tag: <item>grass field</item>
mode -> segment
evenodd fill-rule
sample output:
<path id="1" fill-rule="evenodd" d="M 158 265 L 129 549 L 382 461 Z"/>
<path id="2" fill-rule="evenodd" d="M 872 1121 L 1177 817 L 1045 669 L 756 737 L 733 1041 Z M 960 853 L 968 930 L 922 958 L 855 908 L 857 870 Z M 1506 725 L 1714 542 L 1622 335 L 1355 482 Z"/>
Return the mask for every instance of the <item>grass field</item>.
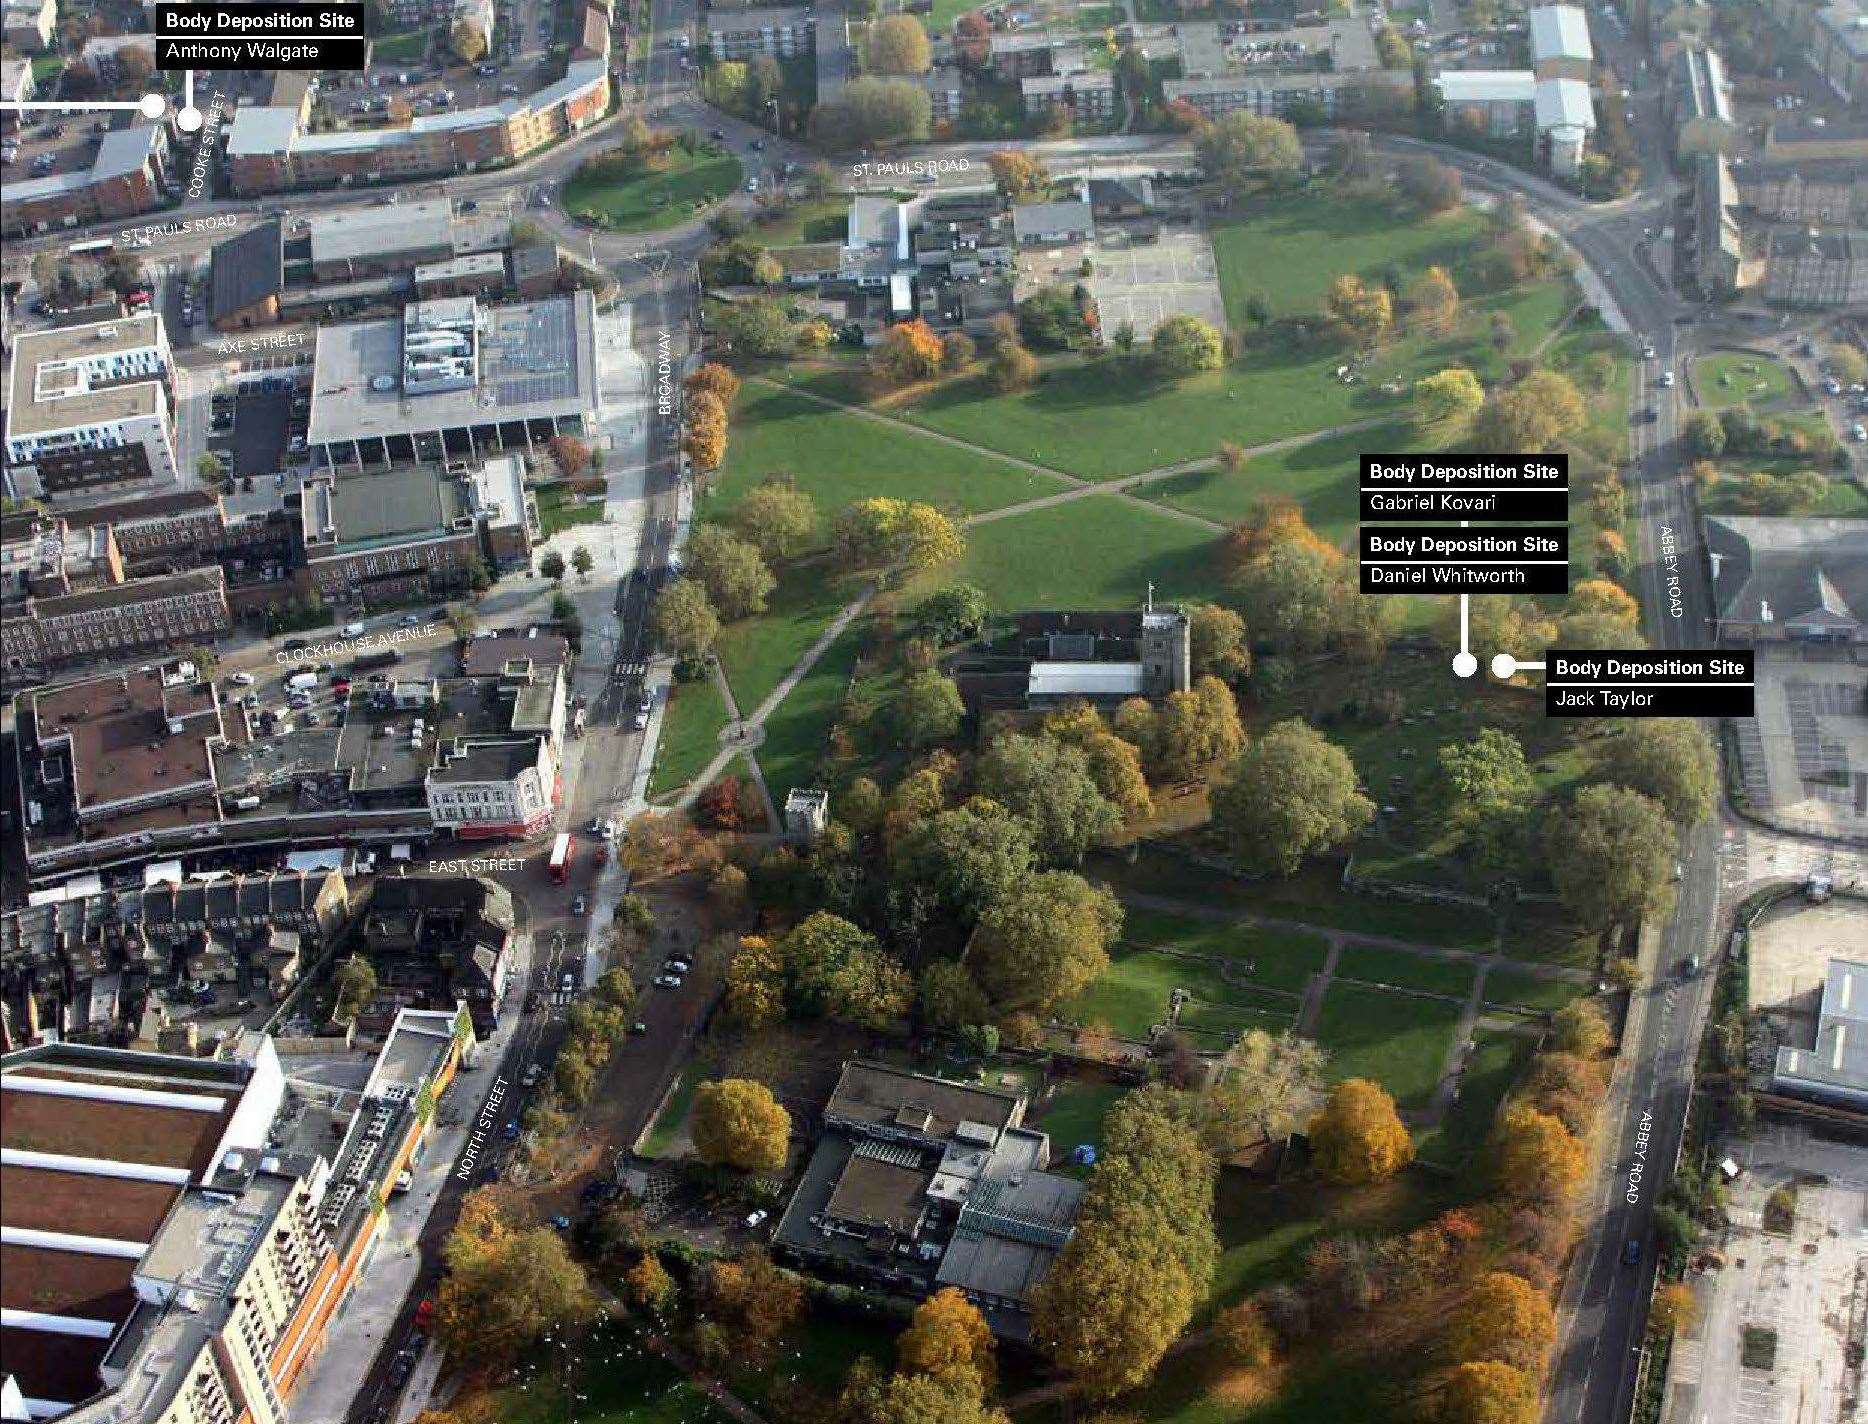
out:
<path id="1" fill-rule="evenodd" d="M 962 581 L 980 586 L 994 610 L 1033 608 L 1123 608 L 1139 606 L 1152 580 L 1157 600 L 1210 596 L 1213 581 L 1203 575 L 1206 556 L 1216 537 L 1213 532 L 1114 496 L 1099 494 L 977 525 L 966 531 L 968 547 L 965 557 L 928 583 L 927 591 L 940 584 Z M 918 590 L 906 600 L 910 606 L 922 593 Z"/>
<path id="2" fill-rule="evenodd" d="M 602 500 L 585 503 L 565 485 L 549 485 L 538 488 L 536 492 L 541 528 L 546 539 L 564 529 L 587 524 L 602 523 L 605 507 Z"/>
<path id="3" fill-rule="evenodd" d="M 701 511 L 709 518 L 724 518 L 746 493 L 771 474 L 787 474 L 817 502 L 824 532 L 836 512 L 856 499 L 881 496 L 929 502 L 952 513 L 971 514 L 1067 489 L 1066 483 L 856 415 L 835 411 L 790 391 L 748 384 L 741 390 L 732 416 L 727 458 L 719 473 L 708 481 Z"/>
<path id="4" fill-rule="evenodd" d="M 854 626 L 846 630 L 765 722 L 766 737 L 756 754 L 776 804 L 782 807 L 789 790 L 813 783 L 813 771 L 825 748 L 827 735 L 855 662 L 859 632 Z"/>
<path id="5" fill-rule="evenodd" d="M 820 242 L 842 242 L 847 235 L 848 199 L 841 197 L 829 198 L 797 203 L 782 215 L 755 224 L 748 235 L 757 242 L 768 247 Z"/>
<path id="6" fill-rule="evenodd" d="M 494 1417 L 508 1424 L 559 1424 L 574 1417 L 580 1424 L 730 1424 L 731 1417 L 666 1361 L 648 1350 L 628 1323 L 604 1323 L 580 1347 L 581 1370 L 567 1388 L 554 1358 L 543 1361 L 534 1378 L 496 1392 Z"/>
<path id="7" fill-rule="evenodd" d="M 1344 978 L 1394 985 L 1460 997 L 1470 994 L 1477 968 L 1470 962 L 1450 961 L 1362 944 L 1345 945 L 1336 965 L 1336 974 Z"/>
<path id="8" fill-rule="evenodd" d="M 371 41 L 371 62 L 375 64 L 412 63 L 421 61 L 427 55 L 432 37 L 432 28 L 423 27 L 381 35 Z"/>
<path id="9" fill-rule="evenodd" d="M 679 148 L 672 150 L 667 169 L 625 181 L 591 178 L 580 172 L 566 182 L 562 191 L 562 207 L 574 216 L 593 212 L 606 227 L 627 230 L 657 229 L 676 225 L 693 216 L 696 210 L 737 189 L 743 182 L 743 167 L 733 155 L 704 152 L 695 156 Z"/>
<path id="10" fill-rule="evenodd" d="M 651 1158 L 661 1158 L 670 1155 L 681 1136 L 695 1091 L 703 1077 L 703 1068 L 700 1063 L 691 1061 L 683 1069 L 666 1103 L 651 1125 L 641 1148 L 642 1155 Z"/>
<path id="11" fill-rule="evenodd" d="M 1423 1106 L 1433 1090 L 1461 1011 L 1459 1004 L 1334 983 L 1324 997 L 1316 1035 L 1318 1042 L 1330 1052 L 1329 1072 L 1334 1080 L 1360 1076 L 1383 1084 L 1403 1109 Z"/>
<path id="12" fill-rule="evenodd" d="M 1034 1125 L 1049 1136 L 1054 1154 L 1065 1157 L 1077 1144 L 1088 1143 L 1100 1147 L 1102 1123 L 1108 1111 L 1126 1090 L 1114 1084 L 1078 1081 L 1059 1086 L 1036 1121 Z"/>
<path id="13" fill-rule="evenodd" d="M 1535 1009 L 1555 1011 L 1588 992 L 1588 986 L 1563 979 L 1545 978 L 1510 968 L 1497 967 L 1488 972 L 1483 995 L 1487 1002 L 1521 1006 Z"/>
<path id="14" fill-rule="evenodd" d="M 1327 958 L 1327 944 L 1322 935 L 1236 924 L 1222 924 L 1145 909 L 1128 909 L 1122 938 L 1134 946 L 1172 948 L 1188 954 L 1228 959 L 1232 972 L 1265 987 L 1300 992 Z"/>
<path id="15" fill-rule="evenodd" d="M 1153 950 L 1118 950 L 1102 980 L 1058 1009 L 1059 1016 L 1070 1022 L 1107 1024 L 1118 1036 L 1145 1038 L 1151 1026 L 1166 1019 L 1170 995 L 1176 988 L 1187 991 L 1197 1003 L 1213 1006 L 1222 1013 L 1188 1027 L 1215 1029 L 1236 1019 L 1247 1028 L 1262 1018 L 1264 1027 L 1284 1027 L 1295 1008 L 1294 1001 L 1253 991 L 1250 987 L 1228 983 L 1215 965 Z"/>
<path id="16" fill-rule="evenodd" d="M 699 774 L 719 749 L 718 735 L 727 720 L 727 705 L 711 677 L 696 682 L 673 684 L 664 714 L 649 793 L 652 798 L 681 788 Z"/>
<path id="17" fill-rule="evenodd" d="M 1811 517 L 1868 518 L 1868 494 L 1860 485 L 1840 474 L 1831 474 L 1826 479 L 1824 497 L 1804 513 Z M 1720 479 L 1708 490 L 1702 490 L 1699 503 L 1703 512 L 1710 514 L 1746 514 L 1743 479 L 1729 476 Z M 1808 461 L 1765 461 L 1771 473 L 1788 473 L 1811 467 Z M 1752 462 L 1752 469 L 1758 468 L 1759 462 Z"/>
<path id="18" fill-rule="evenodd" d="M 729 1384 L 735 1394 L 757 1408 L 769 1409 L 773 1400 L 782 1397 L 788 1388 L 804 1385 L 834 1396 L 853 1363 L 866 1354 L 885 1366 L 892 1362 L 895 1326 L 885 1318 L 871 1321 L 840 1316 L 835 1319 L 809 1314 L 785 1333 L 778 1344 L 776 1360 L 767 1368 L 730 1371 Z"/>
<path id="19" fill-rule="evenodd" d="M 860 590 L 830 576 L 822 566 L 790 566 L 779 571 L 779 585 L 769 597 L 766 613 L 725 626 L 715 648 L 743 715 L 749 716 L 811 646 L 840 607 Z"/>
<path id="20" fill-rule="evenodd" d="M 1742 404 L 1763 407 L 1799 394 L 1792 372 L 1781 362 L 1772 358 L 1739 351 L 1716 351 L 1695 360 L 1693 370 L 1696 391 L 1703 407 L 1716 410 Z"/>
<path id="21" fill-rule="evenodd" d="M 1480 1029 L 1474 1033 L 1475 1046 L 1461 1075 L 1457 1095 L 1440 1127 L 1419 1135 L 1416 1150 L 1424 1160 L 1446 1167 L 1459 1167 L 1483 1144 L 1493 1127 L 1499 1104 L 1520 1075 L 1535 1046 L 1535 1040 L 1527 1035 Z"/>

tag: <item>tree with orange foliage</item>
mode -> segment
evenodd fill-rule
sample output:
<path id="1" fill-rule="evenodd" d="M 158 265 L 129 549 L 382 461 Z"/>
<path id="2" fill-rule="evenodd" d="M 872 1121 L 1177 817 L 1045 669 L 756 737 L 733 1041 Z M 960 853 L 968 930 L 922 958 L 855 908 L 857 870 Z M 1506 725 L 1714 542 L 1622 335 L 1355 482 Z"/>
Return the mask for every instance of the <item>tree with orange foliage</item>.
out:
<path id="1" fill-rule="evenodd" d="M 1472 1362 L 1459 1365 L 1445 1377 L 1434 1416 L 1439 1424 L 1535 1424 L 1539 1403 L 1537 1381 L 1520 1369 L 1498 1362 Z"/>
<path id="2" fill-rule="evenodd" d="M 1351 1078 L 1338 1084 L 1321 1111 L 1311 1119 L 1308 1129 L 1311 1149 L 1319 1170 L 1331 1181 L 1345 1185 L 1358 1185 L 1387 1179 L 1413 1160 L 1413 1139 L 1399 1118 L 1392 1096 L 1378 1084 L 1366 1079 Z"/>
<path id="3" fill-rule="evenodd" d="M 727 417 L 724 403 L 710 392 L 702 391 L 691 396 L 686 407 L 686 427 L 682 448 L 697 468 L 706 471 L 717 468 L 724 458 L 727 441 Z"/>
<path id="4" fill-rule="evenodd" d="M 904 1373 L 921 1373 L 939 1376 L 969 1370 L 988 1389 L 996 1376 L 995 1339 L 981 1312 L 955 1287 L 946 1287 L 915 1308 L 909 1327 L 896 1339 L 897 1368 Z"/>
<path id="5" fill-rule="evenodd" d="M 1692 1331 L 1698 1320 L 1700 1311 L 1699 1302 L 1691 1287 L 1684 1282 L 1675 1282 L 1661 1288 L 1655 1293 L 1650 1310 L 1650 1325 L 1663 1333 Z"/>
<path id="6" fill-rule="evenodd" d="M 1502 1117 L 1496 1137 L 1495 1154 L 1501 1185 L 1507 1195 L 1520 1200 L 1553 1203 L 1564 1201 L 1574 1190 L 1586 1165 L 1583 1145 L 1557 1117 L 1521 1102 L 1510 1107 Z"/>
<path id="7" fill-rule="evenodd" d="M 891 327 L 870 356 L 869 371 L 878 384 L 896 387 L 931 379 L 940 372 L 944 349 L 940 338 L 924 320 L 918 318 Z"/>
<path id="8" fill-rule="evenodd" d="M 713 396 L 725 407 L 729 407 L 736 397 L 741 385 L 740 379 L 727 367 L 717 362 L 709 362 L 704 364 L 685 380 L 684 389 L 690 398 L 704 392 Z"/>
<path id="9" fill-rule="evenodd" d="M 1272 497 L 1257 500 L 1245 519 L 1231 528 L 1222 541 L 1221 559 L 1232 568 L 1240 571 L 1284 544 L 1296 544 L 1341 561 L 1341 553 L 1308 527 L 1302 508 L 1295 500 L 1285 497 Z"/>
<path id="10" fill-rule="evenodd" d="M 1221 1342 L 1234 1362 L 1249 1369 L 1267 1368 L 1275 1358 L 1277 1337 L 1258 1306 L 1253 1301 L 1244 1301 L 1224 1311 L 1215 1322 Z"/>
<path id="11" fill-rule="evenodd" d="M 1555 1338 L 1555 1318 L 1549 1301 L 1520 1277 L 1501 1271 L 1483 1273 L 1470 1287 L 1451 1324 L 1447 1344 L 1452 1358 L 1458 1362 L 1495 1361 L 1511 1365 L 1535 1374 L 1541 1371 Z"/>

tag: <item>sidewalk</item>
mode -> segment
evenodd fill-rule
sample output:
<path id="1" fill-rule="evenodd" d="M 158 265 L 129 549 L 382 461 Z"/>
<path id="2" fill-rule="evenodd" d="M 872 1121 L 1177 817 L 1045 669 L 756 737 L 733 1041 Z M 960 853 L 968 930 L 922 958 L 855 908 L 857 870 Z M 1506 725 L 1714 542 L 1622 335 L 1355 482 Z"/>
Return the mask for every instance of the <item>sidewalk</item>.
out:
<path id="1" fill-rule="evenodd" d="M 390 1198 L 378 1236 L 358 1273 L 351 1295 L 335 1316 L 314 1359 L 288 1404 L 292 1424 L 344 1424 L 375 1357 L 385 1341 L 379 1330 L 397 1325 L 402 1306 L 423 1267 L 419 1244 L 427 1219 L 456 1165 L 509 1044 L 523 1019 L 518 1009 L 530 971 L 533 946 L 530 932 L 515 934 L 515 960 L 509 975 L 506 1005 L 500 1027 L 473 1050 L 473 1068 L 464 1065 L 441 1105 L 459 1117 L 450 1127 L 435 1127 L 411 1164 L 411 1190 Z"/>

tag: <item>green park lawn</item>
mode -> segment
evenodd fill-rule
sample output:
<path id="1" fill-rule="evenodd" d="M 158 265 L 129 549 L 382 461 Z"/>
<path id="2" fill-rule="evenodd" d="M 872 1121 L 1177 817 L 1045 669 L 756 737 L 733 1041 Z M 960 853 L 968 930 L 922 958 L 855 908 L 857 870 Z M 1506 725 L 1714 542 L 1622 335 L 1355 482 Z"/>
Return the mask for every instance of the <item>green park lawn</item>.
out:
<path id="1" fill-rule="evenodd" d="M 668 1099 L 652 1123 L 642 1144 L 641 1153 L 648 1158 L 662 1158 L 670 1155 L 681 1138 L 696 1089 L 704 1076 L 703 1064 L 691 1060 L 682 1070 Z"/>
<path id="2" fill-rule="evenodd" d="M 1336 976 L 1378 984 L 1388 984 L 1464 998 L 1470 992 L 1477 968 L 1469 961 L 1446 960 L 1365 944 L 1350 944 L 1343 947 L 1335 971 Z"/>
<path id="3" fill-rule="evenodd" d="M 1845 475 L 1831 473 L 1826 476 L 1823 498 L 1804 512 L 1809 517 L 1868 518 L 1868 491 Z M 1709 514 L 1738 514 L 1747 512 L 1743 478 L 1739 475 L 1723 475 L 1708 489 L 1702 489 L 1699 501 L 1702 512 Z M 1791 461 L 1768 462 L 1771 473 L 1789 473 L 1811 467 L 1809 462 Z"/>
<path id="4" fill-rule="evenodd" d="M 776 570 L 779 582 L 764 613 L 724 626 L 716 642 L 716 653 L 726 673 L 742 716 L 749 717 L 814 643 L 838 610 L 860 592 L 860 586 L 835 578 L 820 564 L 791 564 Z"/>
<path id="5" fill-rule="evenodd" d="M 1070 1081 L 1059 1086 L 1048 1101 L 1034 1125 L 1049 1136 L 1054 1157 L 1064 1157 L 1077 1145 L 1087 1143 L 1101 1147 L 1103 1121 L 1109 1110 L 1126 1090 L 1117 1085 L 1091 1081 Z"/>
<path id="6" fill-rule="evenodd" d="M 432 37 L 431 27 L 423 27 L 381 35 L 371 42 L 371 63 L 420 62 L 427 55 Z"/>
<path id="7" fill-rule="evenodd" d="M 1325 994 L 1316 1033 L 1317 1041 L 1330 1052 L 1329 1072 L 1335 1080 L 1361 1076 L 1383 1084 L 1403 1108 L 1423 1107 L 1433 1090 L 1461 1012 L 1459 1004 L 1336 983 Z"/>
<path id="8" fill-rule="evenodd" d="M 1483 997 L 1489 1003 L 1519 1006 L 1533 1009 L 1555 1011 L 1588 992 L 1587 985 L 1560 978 L 1547 978 L 1507 967 L 1495 967 L 1487 974 Z"/>
<path id="9" fill-rule="evenodd" d="M 1522 1072 L 1536 1044 L 1530 1035 L 1479 1029 L 1474 1034 L 1475 1046 L 1461 1074 L 1457 1095 L 1440 1127 L 1419 1134 L 1416 1152 L 1429 1163 L 1450 1168 L 1460 1166 L 1483 1145 L 1492 1128 L 1500 1104 Z"/>
<path id="10" fill-rule="evenodd" d="M 1157 599 L 1210 597 L 1214 589 L 1204 570 L 1216 536 L 1213 532 L 1110 494 L 1097 494 L 975 525 L 966 531 L 967 551 L 963 558 L 907 597 L 909 606 L 924 592 L 948 583 L 965 582 L 981 587 L 994 611 L 1036 608 L 1132 608 L 1140 605 L 1152 580 Z"/>
<path id="11" fill-rule="evenodd" d="M 696 210 L 739 188 L 743 180 L 743 166 L 735 156 L 705 151 L 695 155 L 678 148 L 672 151 L 666 169 L 627 180 L 596 178 L 580 172 L 565 183 L 561 203 L 572 216 L 594 213 L 603 226 L 624 230 L 665 228 L 688 220 Z"/>
<path id="12" fill-rule="evenodd" d="M 634 1327 L 627 1322 L 600 1324 L 587 1341 L 580 1342 L 576 1363 L 583 1367 L 569 1378 L 562 1374 L 559 1359 L 548 1354 L 521 1366 L 521 1380 L 496 1392 L 494 1417 L 506 1424 L 559 1424 L 574 1417 L 581 1424 L 729 1424 L 731 1417 L 672 1365 L 647 1349 Z"/>
<path id="13" fill-rule="evenodd" d="M 602 523 L 606 506 L 600 498 L 586 503 L 565 484 L 541 486 L 536 492 L 541 529 L 546 539 L 565 529 L 581 525 Z"/>
<path id="14" fill-rule="evenodd" d="M 856 659 L 860 630 L 854 625 L 846 629 L 765 722 L 765 739 L 756 754 L 775 802 L 781 808 L 790 789 L 815 784 L 814 770 L 826 747 L 826 733 L 833 722 Z"/>
<path id="15" fill-rule="evenodd" d="M 784 1333 L 777 1345 L 775 1360 L 752 1369 L 730 1369 L 727 1383 L 737 1396 L 759 1409 L 771 1411 L 774 1402 L 802 1385 L 834 1397 L 852 1365 L 865 1355 L 886 1366 L 893 1361 L 893 1340 L 899 1325 L 879 1311 L 876 1320 L 834 1318 L 810 1313 Z"/>
<path id="16" fill-rule="evenodd" d="M 1188 1026 L 1219 1031 L 1239 1020 L 1241 1027 L 1250 1027 L 1263 1010 L 1267 1027 L 1285 1026 L 1295 1005 L 1290 1000 L 1258 993 L 1246 986 L 1228 983 L 1215 965 L 1153 950 L 1118 949 L 1108 970 L 1098 982 L 1057 1010 L 1061 1019 L 1082 1024 L 1105 1023 L 1119 1036 L 1145 1038 L 1151 1026 L 1165 1019 L 1172 990 L 1187 990 L 1197 1005 L 1211 1005 L 1216 1012 Z"/>
<path id="17" fill-rule="evenodd" d="M 789 390 L 750 384 L 743 387 L 733 410 L 726 462 L 708 482 L 702 508 L 708 518 L 724 518 L 745 494 L 770 475 L 786 473 L 817 502 L 824 534 L 834 513 L 859 498 L 888 497 L 924 501 L 956 514 L 971 514 L 1067 489 L 1066 482 L 857 415 L 834 410 Z"/>
<path id="18" fill-rule="evenodd" d="M 672 684 L 669 702 L 664 712 L 655 762 L 648 793 L 653 797 L 671 793 L 685 786 L 702 771 L 719 749 L 718 736 L 727 719 L 727 706 L 711 676 L 695 682 Z"/>
<path id="19" fill-rule="evenodd" d="M 1799 393 L 1789 367 L 1774 358 L 1741 351 L 1717 351 L 1695 360 L 1693 370 L 1696 394 L 1702 407 L 1717 410 L 1740 404 L 1765 407 Z"/>
<path id="20" fill-rule="evenodd" d="M 1147 948 L 1172 948 L 1183 953 L 1227 960 L 1230 972 L 1269 988 L 1300 992 L 1327 958 L 1327 944 L 1322 934 L 1260 927 L 1239 923 L 1219 923 L 1148 909 L 1127 909 L 1122 939 L 1132 945 Z"/>
<path id="21" fill-rule="evenodd" d="M 828 198 L 797 203 L 781 214 L 755 224 L 749 235 L 762 246 L 771 247 L 820 242 L 842 242 L 847 235 L 848 198 L 833 196 Z"/>

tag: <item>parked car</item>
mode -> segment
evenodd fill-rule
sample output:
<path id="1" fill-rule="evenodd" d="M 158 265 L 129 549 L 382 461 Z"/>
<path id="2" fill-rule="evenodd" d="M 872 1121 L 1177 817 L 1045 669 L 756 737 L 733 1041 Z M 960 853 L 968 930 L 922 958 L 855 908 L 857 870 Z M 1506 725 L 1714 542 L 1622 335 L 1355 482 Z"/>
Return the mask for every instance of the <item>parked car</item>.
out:
<path id="1" fill-rule="evenodd" d="M 1624 1266 L 1634 1266 L 1640 1261 L 1642 1253 L 1641 1242 L 1637 1239 L 1630 1239 L 1625 1242 L 1622 1254 L 1622 1262 Z"/>
<path id="2" fill-rule="evenodd" d="M 664 963 L 662 971 L 679 976 L 684 976 L 692 970 L 692 963 L 682 956 L 670 956 Z"/>
<path id="3" fill-rule="evenodd" d="M 579 894 L 574 897 L 571 907 L 571 913 L 576 916 L 584 915 L 586 908 L 586 896 Z"/>
<path id="4" fill-rule="evenodd" d="M 521 1076 L 521 1087 L 530 1088 L 536 1085 L 543 1075 L 543 1067 L 536 1062 L 528 1063 Z"/>
<path id="5" fill-rule="evenodd" d="M 681 976 L 665 973 L 656 977 L 653 982 L 656 987 L 679 989 L 684 981 Z"/>
<path id="6" fill-rule="evenodd" d="M 520 1132 L 520 1123 L 516 1120 L 509 1120 L 502 1129 L 501 1134 L 502 1138 L 509 1141 L 518 1139 Z"/>
<path id="7" fill-rule="evenodd" d="M 252 686 L 256 680 L 253 674 L 243 671 L 231 674 L 229 680 L 234 686 Z"/>

